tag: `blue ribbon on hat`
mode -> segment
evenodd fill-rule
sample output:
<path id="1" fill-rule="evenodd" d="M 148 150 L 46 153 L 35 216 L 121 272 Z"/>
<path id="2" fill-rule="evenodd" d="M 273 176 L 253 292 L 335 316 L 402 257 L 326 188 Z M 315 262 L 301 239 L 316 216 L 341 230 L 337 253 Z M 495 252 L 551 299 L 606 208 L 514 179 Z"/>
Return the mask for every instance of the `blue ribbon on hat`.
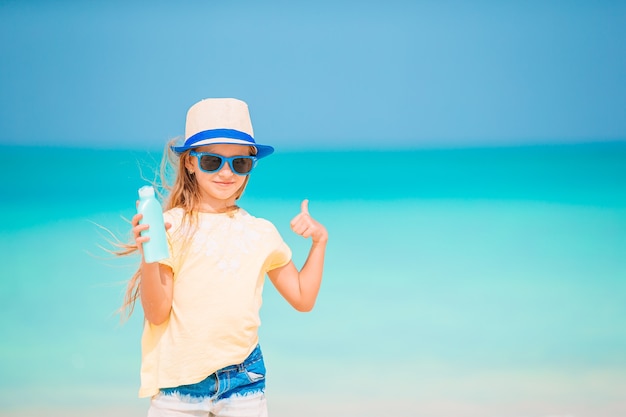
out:
<path id="1" fill-rule="evenodd" d="M 255 144 L 255 141 L 253 137 L 246 133 L 238 130 L 232 129 L 212 129 L 199 132 L 195 134 L 188 138 L 185 142 L 185 147 L 190 146 L 200 141 L 208 139 L 221 138 L 226 138 L 242 140 L 246 141 L 252 144 Z"/>
<path id="2" fill-rule="evenodd" d="M 233 129 L 211 129 L 209 130 L 202 131 L 190 136 L 181 147 L 171 146 L 171 150 L 179 154 L 199 145 L 195 145 L 205 140 L 222 138 L 239 140 L 246 143 L 240 143 L 243 144 L 248 144 L 255 147 L 257 151 L 256 156 L 258 158 L 263 158 L 273 153 L 274 149 L 273 146 L 257 144 L 252 136 L 244 132 Z M 229 142 L 220 142 L 224 144 Z"/>

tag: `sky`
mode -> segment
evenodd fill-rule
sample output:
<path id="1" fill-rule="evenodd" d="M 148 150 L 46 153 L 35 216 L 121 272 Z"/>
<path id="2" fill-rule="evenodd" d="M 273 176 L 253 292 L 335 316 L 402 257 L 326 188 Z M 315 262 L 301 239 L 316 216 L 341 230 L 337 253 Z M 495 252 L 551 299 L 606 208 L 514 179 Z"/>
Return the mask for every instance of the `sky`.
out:
<path id="1" fill-rule="evenodd" d="M 335 149 L 535 144 L 626 140 L 626 1 L 418 1 L 209 1 L 109 1 L 105 2 L 0 0 L 0 145 L 69 146 L 107 148 L 162 149 L 167 140 L 183 134 L 186 110 L 195 102 L 208 97 L 237 97 L 249 103 L 257 141 L 285 149 Z"/>

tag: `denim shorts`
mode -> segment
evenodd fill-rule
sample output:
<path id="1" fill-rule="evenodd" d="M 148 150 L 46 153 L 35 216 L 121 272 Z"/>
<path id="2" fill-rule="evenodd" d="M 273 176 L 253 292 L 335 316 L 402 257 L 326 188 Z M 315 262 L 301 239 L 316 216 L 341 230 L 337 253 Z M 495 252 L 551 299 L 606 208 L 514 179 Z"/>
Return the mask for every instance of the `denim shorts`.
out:
<path id="1" fill-rule="evenodd" d="M 169 388 L 162 388 L 158 394 L 152 398 L 150 409 L 148 413 L 148 417 L 183 416 L 219 416 L 258 417 L 267 415 L 267 410 L 265 396 L 265 375 L 266 371 L 261 350 L 258 345 L 243 363 L 222 368 L 198 383 Z"/>

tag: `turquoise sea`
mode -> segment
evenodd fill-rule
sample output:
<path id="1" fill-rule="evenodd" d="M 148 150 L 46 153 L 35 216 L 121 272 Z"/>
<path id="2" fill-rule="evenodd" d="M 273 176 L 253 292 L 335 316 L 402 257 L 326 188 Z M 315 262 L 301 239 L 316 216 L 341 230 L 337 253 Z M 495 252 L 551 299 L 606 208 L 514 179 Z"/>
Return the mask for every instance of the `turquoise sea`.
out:
<path id="1" fill-rule="evenodd" d="M 300 201 L 309 197 L 311 214 L 328 227 L 330 234 L 325 278 L 315 311 L 305 314 L 294 312 L 267 281 L 262 317 L 261 339 L 268 368 L 268 398 L 271 416 L 567 417 L 617 417 L 626 415 L 626 142 L 589 144 L 411 150 L 280 152 L 260 162 L 240 203 L 248 211 L 275 223 L 293 250 L 296 264 L 304 262 L 309 244 L 289 231 L 289 220 L 298 213 Z M 148 401 L 138 399 L 141 310 L 123 325 L 115 313 L 122 300 L 125 282 L 137 265 L 137 258 L 115 259 L 100 247 L 110 248 L 103 225 L 125 240 L 130 236 L 125 218 L 133 216 L 137 189 L 151 179 L 161 156 L 156 151 L 0 147 L 0 248 L 2 271 L 0 298 L 0 416 L 144 416 Z"/>

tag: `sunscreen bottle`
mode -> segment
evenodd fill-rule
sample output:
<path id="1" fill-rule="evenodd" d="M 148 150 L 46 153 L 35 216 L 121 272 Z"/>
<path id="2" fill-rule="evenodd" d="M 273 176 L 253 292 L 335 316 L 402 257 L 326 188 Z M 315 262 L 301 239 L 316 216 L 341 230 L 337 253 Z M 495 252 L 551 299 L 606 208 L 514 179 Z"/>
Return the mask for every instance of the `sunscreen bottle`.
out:
<path id="1" fill-rule="evenodd" d="M 162 206 L 156 198 L 153 186 L 145 186 L 138 189 L 139 199 L 139 203 L 136 211 L 144 216 L 138 224 L 149 224 L 149 229 L 141 232 L 141 236 L 149 236 L 150 240 L 142 244 L 143 248 L 144 259 L 146 263 L 153 263 L 165 259 L 169 257 L 169 251 L 164 222 Z"/>

